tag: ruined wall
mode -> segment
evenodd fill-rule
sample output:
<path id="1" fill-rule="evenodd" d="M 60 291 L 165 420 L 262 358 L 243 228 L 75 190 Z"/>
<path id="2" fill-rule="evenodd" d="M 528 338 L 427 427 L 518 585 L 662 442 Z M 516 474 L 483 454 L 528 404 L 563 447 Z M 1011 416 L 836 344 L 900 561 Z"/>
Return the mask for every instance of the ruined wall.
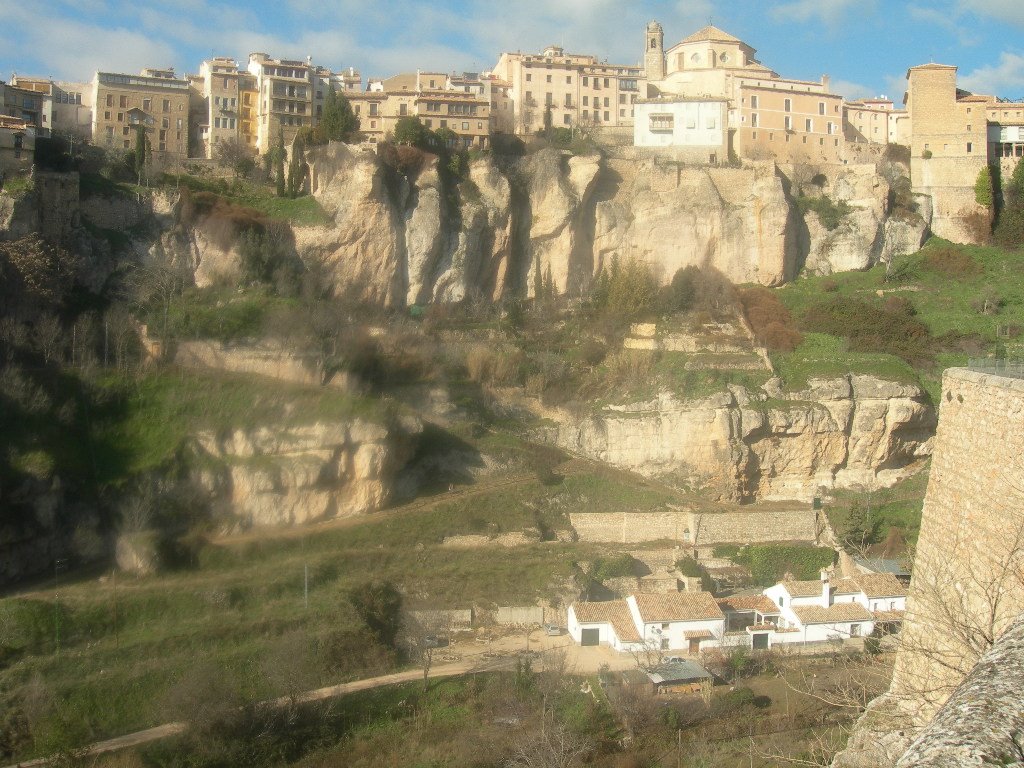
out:
<path id="1" fill-rule="evenodd" d="M 818 528 L 815 512 L 809 508 L 755 509 L 750 511 L 705 513 L 681 510 L 655 513 L 570 513 L 570 521 L 581 542 L 640 543 L 664 540 L 669 540 L 701 546 L 710 546 L 727 543 L 758 543 L 792 541 L 817 541 Z"/>

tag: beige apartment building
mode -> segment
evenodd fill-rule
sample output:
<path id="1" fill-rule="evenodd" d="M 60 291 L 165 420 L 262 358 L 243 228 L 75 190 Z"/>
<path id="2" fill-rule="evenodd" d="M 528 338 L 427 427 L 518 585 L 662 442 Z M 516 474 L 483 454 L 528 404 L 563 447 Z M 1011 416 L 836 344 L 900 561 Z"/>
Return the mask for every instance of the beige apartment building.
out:
<path id="1" fill-rule="evenodd" d="M 634 102 L 643 95 L 646 82 L 644 67 L 608 64 L 591 55 L 567 54 L 562 47 L 550 46 L 540 54 L 502 53 L 491 75 L 508 84 L 512 113 L 512 127 L 516 134 L 529 134 L 543 129 L 546 114 L 550 112 L 552 126 L 569 127 L 576 125 L 618 128 L 633 128 Z"/>
<path id="2" fill-rule="evenodd" d="M 92 83 L 93 118 L 92 125 L 92 138 L 95 145 L 108 148 L 130 149 L 135 146 L 135 130 L 141 125 L 147 132 L 153 153 L 167 160 L 182 160 L 188 158 L 190 90 L 189 81 L 175 77 L 174 70 L 146 69 L 139 75 L 97 72 Z"/>
<path id="3" fill-rule="evenodd" d="M 16 118 L 24 121 L 34 129 L 35 135 L 40 136 L 47 136 L 49 132 L 49 100 L 47 95 L 34 87 L 24 87 L 5 83 L 0 80 L 0 115 Z"/>
<path id="4" fill-rule="evenodd" d="M 728 117 L 730 154 L 751 159 L 776 159 L 783 162 L 837 162 L 842 157 L 844 138 L 844 105 L 842 97 L 830 91 L 830 82 L 827 76 L 816 82 L 784 78 L 757 60 L 755 49 L 737 38 L 713 26 L 705 27 L 665 51 L 663 27 L 653 21 L 646 29 L 645 60 L 648 70 L 647 98 L 683 97 L 693 99 L 724 99 L 729 103 Z"/>
<path id="5" fill-rule="evenodd" d="M 408 116 L 417 116 L 430 130 L 449 129 L 456 133 L 458 147 L 484 149 L 490 147 L 491 125 L 491 100 L 475 90 L 458 87 L 448 74 L 433 72 L 416 72 L 402 74 L 383 80 L 369 82 L 367 91 L 347 95 L 360 122 L 360 130 L 370 142 L 377 143 L 392 135 L 399 120 Z"/>
<path id="6" fill-rule="evenodd" d="M 513 134 L 515 130 L 515 121 L 511 91 L 511 84 L 491 74 L 464 73 L 460 75 L 451 75 L 448 79 L 448 89 L 462 91 L 480 96 L 490 104 L 490 124 L 491 134 Z"/>
<path id="7" fill-rule="evenodd" d="M 250 54 L 247 71 L 255 80 L 256 106 L 256 147 L 259 154 L 264 154 L 282 138 L 286 147 L 291 145 L 299 129 L 312 127 L 314 118 L 314 92 L 318 81 L 311 61 L 303 61 L 270 58 L 266 53 L 257 52 Z"/>
<path id="8" fill-rule="evenodd" d="M 844 136 L 847 142 L 855 144 L 899 144 L 909 146 L 910 140 L 910 122 L 909 113 L 905 110 L 897 110 L 892 100 L 883 98 L 849 102 L 845 103 Z"/>

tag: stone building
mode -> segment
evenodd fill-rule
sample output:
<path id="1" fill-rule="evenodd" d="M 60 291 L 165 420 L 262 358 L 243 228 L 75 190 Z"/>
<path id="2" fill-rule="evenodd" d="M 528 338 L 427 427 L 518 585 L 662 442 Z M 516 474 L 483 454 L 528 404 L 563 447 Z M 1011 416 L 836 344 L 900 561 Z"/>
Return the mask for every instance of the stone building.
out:
<path id="1" fill-rule="evenodd" d="M 727 159 L 729 150 L 728 131 L 728 102 L 724 99 L 671 96 L 638 100 L 635 105 L 634 147 L 679 147 L 689 151 L 691 160 L 713 164 Z"/>
<path id="2" fill-rule="evenodd" d="M 33 163 L 33 156 L 35 141 L 35 128 L 24 119 L 0 115 L 0 181 L 9 173 L 29 170 Z"/>
<path id="3" fill-rule="evenodd" d="M 34 128 L 36 134 L 42 136 L 49 135 L 48 119 L 44 124 L 44 118 L 48 114 L 45 107 L 47 99 L 45 94 L 33 88 L 21 87 L 0 81 L 0 115 L 21 119 Z"/>
<path id="4" fill-rule="evenodd" d="M 371 81 L 365 92 L 348 95 L 356 115 L 360 121 L 360 131 L 366 135 L 369 141 L 376 143 L 393 134 L 399 120 L 404 117 L 417 116 L 429 130 L 450 129 L 456 134 L 458 147 L 483 149 L 490 146 L 491 126 L 491 101 L 486 94 L 464 86 L 457 87 L 449 75 L 442 73 L 417 71 L 398 75 L 384 80 Z"/>
<path id="5" fill-rule="evenodd" d="M 182 160 L 188 157 L 189 129 L 190 87 L 187 80 L 177 78 L 172 70 L 144 69 L 140 75 L 97 72 L 92 82 L 92 101 L 94 105 L 92 124 L 92 140 L 96 146 L 128 150 L 135 146 L 135 132 L 140 126 L 147 132 L 153 153 L 168 160 Z"/>
<path id="6" fill-rule="evenodd" d="M 609 128 L 633 128 L 633 104 L 644 93 L 645 77 L 643 66 L 602 63 L 596 56 L 566 53 L 560 46 L 549 46 L 541 54 L 502 53 L 491 74 L 509 84 L 513 115 L 512 123 L 516 134 L 531 134 L 544 127 L 546 113 L 550 111 L 552 126 L 567 127 L 579 125 Z"/>
<path id="7" fill-rule="evenodd" d="M 11 85 L 29 92 L 40 94 L 39 115 L 37 133 L 42 136 L 47 136 L 56 131 L 84 139 L 91 138 L 92 109 L 91 86 L 87 83 L 63 82 L 41 77 L 28 77 L 15 74 L 12 78 Z"/>
<path id="8" fill-rule="evenodd" d="M 258 52 L 250 54 L 247 71 L 255 79 L 256 107 L 255 111 L 257 152 L 264 154 L 279 141 L 283 140 L 285 147 L 290 146 L 300 129 L 312 127 L 314 118 L 313 102 L 317 80 L 312 62 L 271 58 L 267 53 Z"/>
<path id="9" fill-rule="evenodd" d="M 843 154 L 843 132 L 844 108 L 842 96 L 831 92 L 827 75 L 818 82 L 785 79 L 757 60 L 756 49 L 715 26 L 706 26 L 665 51 L 663 28 L 653 21 L 646 29 L 645 60 L 648 71 L 647 98 L 683 97 L 693 99 L 720 99 L 728 104 L 728 154 L 751 159 L 775 159 L 785 162 L 838 162 Z"/>
<path id="10" fill-rule="evenodd" d="M 892 100 L 884 98 L 866 99 L 846 103 L 844 107 L 844 137 L 847 142 L 858 144 L 897 144 L 910 146 L 910 117 L 906 110 L 896 109 Z"/>

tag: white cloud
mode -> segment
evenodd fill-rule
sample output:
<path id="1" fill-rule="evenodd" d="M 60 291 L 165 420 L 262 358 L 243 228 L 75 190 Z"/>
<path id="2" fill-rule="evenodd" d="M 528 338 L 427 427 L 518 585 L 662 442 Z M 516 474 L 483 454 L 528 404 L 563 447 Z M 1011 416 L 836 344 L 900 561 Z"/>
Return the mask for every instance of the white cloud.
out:
<path id="1" fill-rule="evenodd" d="M 990 94 L 1017 99 L 1024 97 L 1024 55 L 1008 52 L 1004 52 L 1000 55 L 999 64 L 984 66 L 976 69 L 959 79 L 960 86 L 975 93 Z"/>
<path id="2" fill-rule="evenodd" d="M 840 79 L 831 80 L 831 90 L 849 100 L 857 100 L 867 98 L 872 98 L 878 95 L 873 89 L 862 84 Z"/>
<path id="3" fill-rule="evenodd" d="M 962 11 L 952 8 L 940 8 L 912 5 L 907 8 L 908 15 L 915 21 L 939 27 L 956 38 L 961 45 L 972 46 L 979 44 L 980 39 L 973 27 L 962 21 Z"/>
<path id="4" fill-rule="evenodd" d="M 804 23 L 816 20 L 833 29 L 837 28 L 850 12 L 855 10 L 862 14 L 870 12 L 871 8 L 874 4 L 874 0 L 793 0 L 777 6 L 770 11 L 771 15 L 778 20 L 799 22 Z"/>
<path id="5" fill-rule="evenodd" d="M 1024 26 L 1024 4 L 1017 0 L 959 0 L 959 6 L 962 10 L 971 12 L 979 16 L 989 16 L 1016 25 Z"/>

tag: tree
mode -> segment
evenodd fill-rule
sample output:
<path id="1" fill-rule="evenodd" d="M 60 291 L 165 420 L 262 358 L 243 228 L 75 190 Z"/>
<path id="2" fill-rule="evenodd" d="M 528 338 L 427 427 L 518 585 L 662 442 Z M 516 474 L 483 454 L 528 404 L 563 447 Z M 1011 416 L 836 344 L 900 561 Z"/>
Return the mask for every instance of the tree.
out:
<path id="1" fill-rule="evenodd" d="M 402 595 L 392 583 L 384 581 L 373 581 L 358 586 L 349 590 L 347 594 L 348 601 L 359 617 L 382 645 L 392 649 L 397 647 L 397 640 L 402 624 Z"/>
<path id="2" fill-rule="evenodd" d="M 343 94 L 338 94 L 332 84 L 325 98 L 325 102 L 319 122 L 319 127 L 325 141 L 346 141 L 359 130 L 359 121 L 356 117 L 349 101 Z"/>
<path id="3" fill-rule="evenodd" d="M 283 129 L 280 128 L 277 146 L 272 151 L 273 155 L 271 159 L 274 170 L 277 196 L 282 198 L 286 196 L 284 161 L 286 156 L 284 144 Z"/>
<path id="4" fill-rule="evenodd" d="M 246 177 L 256 168 L 256 160 L 255 151 L 245 144 L 232 137 L 216 144 L 214 150 L 214 156 L 221 167 L 232 169 L 236 177 Z"/>
<path id="5" fill-rule="evenodd" d="M 995 239 L 1001 245 L 1009 247 L 1015 247 L 1024 241 L 1024 159 L 1017 163 L 1005 192 L 1003 209 L 999 213 L 995 233 Z"/>
<path id="6" fill-rule="evenodd" d="M 418 116 L 406 116 L 401 118 L 397 121 L 394 133 L 394 139 L 396 143 L 403 144 L 408 144 L 423 148 L 428 142 L 428 136 L 430 132 L 422 122 Z"/>
<path id="7" fill-rule="evenodd" d="M 550 101 L 545 104 L 545 108 L 543 118 L 543 131 L 546 136 L 550 136 L 553 126 L 553 106 Z"/>
<path id="8" fill-rule="evenodd" d="M 401 645 L 408 648 L 411 661 L 416 663 L 422 668 L 424 690 L 427 690 L 429 683 L 429 674 L 432 667 L 435 654 L 440 646 L 447 643 L 451 625 L 450 615 L 445 611 L 407 611 L 402 620 L 402 640 Z"/>
<path id="9" fill-rule="evenodd" d="M 985 166 L 979 172 L 975 185 L 975 194 L 976 202 L 981 206 L 991 211 L 993 207 L 994 201 L 992 175 L 989 166 Z"/>
<path id="10" fill-rule="evenodd" d="M 150 157 L 150 143 L 148 139 L 146 129 L 143 124 L 136 125 L 136 133 L 135 146 L 132 159 L 133 163 L 133 169 L 141 186 L 142 181 L 142 176 Z"/>
<path id="11" fill-rule="evenodd" d="M 302 191 L 305 178 L 308 172 L 308 167 L 305 162 L 305 148 L 301 137 L 297 136 L 293 143 L 291 159 L 288 169 L 287 182 L 287 195 L 291 198 L 297 198 Z"/>

